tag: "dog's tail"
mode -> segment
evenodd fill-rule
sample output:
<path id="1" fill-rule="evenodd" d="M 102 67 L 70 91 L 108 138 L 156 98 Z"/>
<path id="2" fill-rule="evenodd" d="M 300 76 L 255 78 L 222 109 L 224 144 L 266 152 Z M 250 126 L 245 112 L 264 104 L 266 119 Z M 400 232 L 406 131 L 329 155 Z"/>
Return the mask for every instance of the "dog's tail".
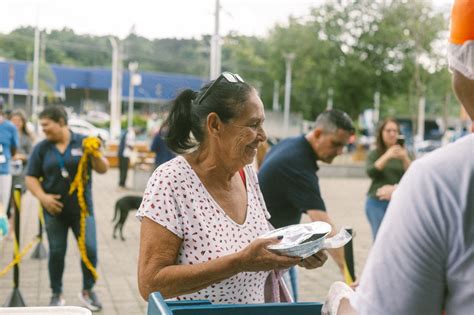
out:
<path id="1" fill-rule="evenodd" d="M 116 219 L 119 211 L 118 202 L 116 202 L 115 205 L 115 209 L 114 216 L 112 220 L 113 223 Z"/>

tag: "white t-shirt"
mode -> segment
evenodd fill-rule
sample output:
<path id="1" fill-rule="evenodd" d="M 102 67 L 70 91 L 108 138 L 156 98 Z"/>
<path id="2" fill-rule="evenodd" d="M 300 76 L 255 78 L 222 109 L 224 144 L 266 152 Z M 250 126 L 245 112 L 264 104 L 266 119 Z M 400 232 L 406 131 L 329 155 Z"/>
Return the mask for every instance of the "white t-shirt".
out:
<path id="1" fill-rule="evenodd" d="M 256 238 L 270 230 L 267 221 L 270 216 L 266 209 L 261 192 L 259 188 L 256 175 L 250 165 L 245 167 L 248 202 L 246 221 L 242 224 L 238 224 L 226 215 L 224 211 L 211 196 L 189 164 L 182 156 L 178 156 L 157 168 L 148 182 L 140 208 L 137 213 L 137 218 L 147 217 L 161 225 L 183 240 L 178 256 L 177 264 L 184 265 L 201 263 L 240 251 Z M 243 272 L 192 294 L 178 296 L 177 300 L 187 300 L 206 299 L 214 303 L 264 303 L 264 287 L 268 272 Z"/>
<path id="2" fill-rule="evenodd" d="M 444 308 L 449 315 L 474 314 L 474 135 L 468 135 L 454 143 L 436 151 L 414 162 L 402 179 L 392 199 L 368 259 L 358 289 L 350 302 L 361 315 L 366 314 L 440 314 Z"/>

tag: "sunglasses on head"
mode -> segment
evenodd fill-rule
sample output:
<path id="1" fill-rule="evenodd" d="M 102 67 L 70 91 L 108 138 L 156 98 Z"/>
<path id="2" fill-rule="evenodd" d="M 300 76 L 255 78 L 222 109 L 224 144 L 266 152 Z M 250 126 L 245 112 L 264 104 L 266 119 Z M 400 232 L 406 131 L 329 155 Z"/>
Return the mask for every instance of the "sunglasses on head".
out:
<path id="1" fill-rule="evenodd" d="M 210 93 L 212 90 L 220 81 L 225 80 L 230 83 L 239 83 L 237 82 L 243 83 L 245 82 L 239 74 L 235 74 L 230 72 L 223 72 L 209 87 L 205 92 L 196 99 L 195 103 L 196 105 L 200 105 L 203 101 Z"/>

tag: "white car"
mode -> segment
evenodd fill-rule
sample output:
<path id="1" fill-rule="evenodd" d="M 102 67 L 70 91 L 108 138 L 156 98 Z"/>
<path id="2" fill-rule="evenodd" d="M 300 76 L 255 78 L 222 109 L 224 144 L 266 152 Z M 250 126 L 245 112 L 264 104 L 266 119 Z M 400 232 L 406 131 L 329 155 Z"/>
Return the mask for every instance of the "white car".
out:
<path id="1" fill-rule="evenodd" d="M 96 124 L 103 124 L 110 121 L 110 115 L 107 114 L 107 113 L 96 111 L 88 111 L 85 117 L 82 117 L 87 121 Z"/>
<path id="2" fill-rule="evenodd" d="M 76 133 L 88 136 L 96 136 L 103 140 L 104 141 L 108 141 L 110 137 L 110 135 L 108 131 L 104 129 L 98 128 L 93 125 L 90 123 L 84 120 L 75 118 L 72 118 L 68 120 L 68 125 L 71 130 Z"/>

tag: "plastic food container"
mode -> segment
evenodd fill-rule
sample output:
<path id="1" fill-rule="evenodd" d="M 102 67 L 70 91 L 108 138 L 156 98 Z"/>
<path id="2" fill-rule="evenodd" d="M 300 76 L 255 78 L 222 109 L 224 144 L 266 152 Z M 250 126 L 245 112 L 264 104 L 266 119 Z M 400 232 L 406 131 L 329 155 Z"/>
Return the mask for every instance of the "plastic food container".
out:
<path id="1" fill-rule="evenodd" d="M 327 237 L 332 229 L 328 223 L 320 221 L 316 221 L 311 223 L 299 224 L 289 226 L 277 229 L 263 235 L 259 238 L 272 238 L 280 236 L 284 236 L 280 243 L 268 246 L 268 249 L 272 251 L 283 255 L 297 257 L 306 258 L 314 254 L 323 249 L 342 247 L 351 240 L 351 236 L 347 231 L 343 229 L 337 234 L 330 238 Z"/>

